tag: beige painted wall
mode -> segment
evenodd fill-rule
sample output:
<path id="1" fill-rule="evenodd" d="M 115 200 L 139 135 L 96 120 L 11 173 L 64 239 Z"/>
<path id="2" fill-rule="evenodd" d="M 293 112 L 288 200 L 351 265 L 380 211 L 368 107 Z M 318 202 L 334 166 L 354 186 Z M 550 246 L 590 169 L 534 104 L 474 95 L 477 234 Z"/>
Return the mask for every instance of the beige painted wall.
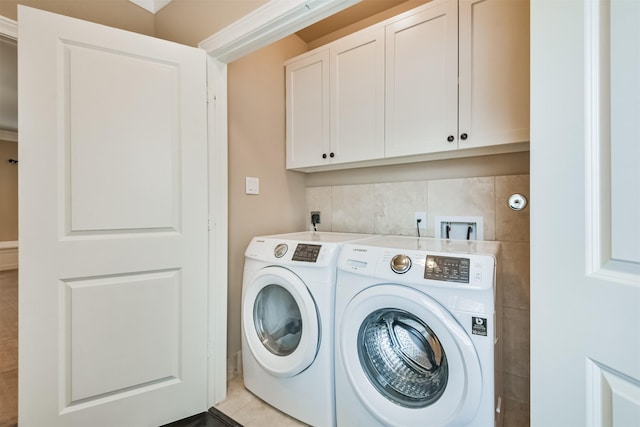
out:
<path id="1" fill-rule="evenodd" d="M 244 251 L 253 236 L 305 230 L 305 206 L 306 190 L 304 173 L 285 171 L 285 77 L 283 63 L 286 59 L 305 51 L 307 46 L 296 36 L 290 36 L 228 65 L 229 187 L 229 224 L 228 351 L 230 356 L 241 350 L 240 313 Z M 245 195 L 245 180 L 247 176 L 260 178 L 260 195 Z"/>
<path id="2" fill-rule="evenodd" d="M 442 179 L 521 174 L 527 174 L 529 170 L 529 152 L 514 153 L 433 161 L 341 170 L 337 171 L 319 172 L 307 175 L 307 187 L 313 187 L 331 185 L 359 184 L 389 182 Z"/>
<path id="3" fill-rule="evenodd" d="M 154 15 L 127 0 L 0 0 L 0 15 L 17 21 L 17 5 L 20 4 L 80 19 L 130 31 L 153 36 L 155 32 Z"/>
<path id="4" fill-rule="evenodd" d="M 331 33 L 308 42 L 309 49 L 313 49 L 317 47 L 322 46 L 343 37 L 397 15 L 431 1 L 432 0 L 408 0 L 403 3 L 372 16 L 353 23 Z M 368 0 L 372 2 L 376 0 Z"/>
<path id="5" fill-rule="evenodd" d="M 192 46 L 196 46 L 200 42 L 267 2 L 267 0 L 173 0 L 156 14 L 155 24 L 157 37 Z"/>
<path id="6" fill-rule="evenodd" d="M 6 141 L 0 140 L 0 241 L 14 241 L 18 239 L 18 165 L 9 163 L 8 159 L 18 159 L 18 148 L 16 142 Z"/>

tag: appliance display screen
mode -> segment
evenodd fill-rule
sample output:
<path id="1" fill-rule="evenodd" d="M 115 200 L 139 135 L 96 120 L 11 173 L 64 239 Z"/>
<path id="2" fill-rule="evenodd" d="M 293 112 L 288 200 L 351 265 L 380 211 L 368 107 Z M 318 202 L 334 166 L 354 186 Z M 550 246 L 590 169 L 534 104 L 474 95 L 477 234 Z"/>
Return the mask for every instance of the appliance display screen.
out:
<path id="1" fill-rule="evenodd" d="M 293 255 L 292 260 L 295 261 L 309 262 L 316 263 L 321 247 L 321 245 L 306 244 L 298 244 Z"/>
<path id="2" fill-rule="evenodd" d="M 464 283 L 469 283 L 470 265 L 470 259 L 466 258 L 443 257 L 427 255 L 425 265 L 424 278 L 427 279 L 453 282 Z"/>

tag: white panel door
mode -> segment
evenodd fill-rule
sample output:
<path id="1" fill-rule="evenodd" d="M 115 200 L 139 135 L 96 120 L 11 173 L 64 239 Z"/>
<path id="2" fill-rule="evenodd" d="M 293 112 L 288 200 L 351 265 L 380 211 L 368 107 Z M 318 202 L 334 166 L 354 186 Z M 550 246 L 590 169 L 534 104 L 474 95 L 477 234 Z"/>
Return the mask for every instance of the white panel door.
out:
<path id="1" fill-rule="evenodd" d="M 321 165 L 330 163 L 330 125 L 329 50 L 325 49 L 290 63 L 286 63 L 286 165 L 287 169 Z"/>
<path id="2" fill-rule="evenodd" d="M 362 31 L 344 38 L 332 45 L 330 50 L 331 54 L 331 150 L 330 155 L 331 163 L 341 163 L 382 158 L 384 154 L 384 28 L 377 27 L 370 30 Z"/>
<path id="3" fill-rule="evenodd" d="M 385 157 L 393 157 L 457 149 L 458 79 L 458 0 L 435 0 L 423 11 L 396 22 L 386 27 L 386 64 Z"/>
<path id="4" fill-rule="evenodd" d="M 20 6 L 19 11 L 20 254 L 19 337 L 19 422 L 21 426 L 156 426 L 207 410 L 207 207 L 206 58 L 204 51 Z"/>
<path id="5" fill-rule="evenodd" d="M 561 426 L 600 426 L 623 427 L 640 425 L 640 226 L 640 82 L 640 3 L 636 0 L 592 0 L 580 2 L 532 2 L 532 53 L 531 236 L 531 425 L 536 427 Z"/>
<path id="6" fill-rule="evenodd" d="M 461 0 L 459 7 L 459 38 L 459 123 L 458 127 L 459 149 L 496 145 L 518 142 L 529 141 L 529 67 L 529 0 Z"/>

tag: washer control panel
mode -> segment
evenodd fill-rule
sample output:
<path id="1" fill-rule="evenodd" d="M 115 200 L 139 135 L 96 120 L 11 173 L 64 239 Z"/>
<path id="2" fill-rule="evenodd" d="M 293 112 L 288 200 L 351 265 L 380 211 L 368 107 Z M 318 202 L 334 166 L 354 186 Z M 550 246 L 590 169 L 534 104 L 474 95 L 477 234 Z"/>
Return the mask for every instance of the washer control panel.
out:
<path id="1" fill-rule="evenodd" d="M 463 258 L 439 256 L 427 255 L 426 258 L 424 273 L 424 278 L 427 279 L 463 283 L 469 283 L 470 271 L 470 258 Z"/>
<path id="2" fill-rule="evenodd" d="M 296 248 L 292 258 L 293 261 L 298 261 L 315 263 L 317 260 L 322 246 L 313 244 L 305 244 L 301 243 L 296 246 Z"/>

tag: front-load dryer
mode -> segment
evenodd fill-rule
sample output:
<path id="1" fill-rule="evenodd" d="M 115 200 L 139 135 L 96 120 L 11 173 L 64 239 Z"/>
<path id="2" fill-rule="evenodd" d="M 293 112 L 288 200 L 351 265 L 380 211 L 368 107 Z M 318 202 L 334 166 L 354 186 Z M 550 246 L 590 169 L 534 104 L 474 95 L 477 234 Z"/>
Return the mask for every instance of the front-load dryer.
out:
<path id="1" fill-rule="evenodd" d="M 360 234 L 315 232 L 302 232 L 254 238 L 246 248 L 242 296 L 242 353 L 244 384 L 256 396 L 283 412 L 308 424 L 319 427 L 335 425 L 335 403 L 333 372 L 333 332 L 336 268 L 337 259 L 343 243 L 373 236 Z"/>
<path id="2" fill-rule="evenodd" d="M 431 426 L 467 426 L 490 427 L 501 425 L 500 398 L 502 386 L 500 300 L 496 280 L 500 245 L 495 242 L 474 242 L 405 237 L 380 237 L 364 242 L 345 245 L 339 257 L 336 290 L 335 349 L 336 413 L 338 426 L 389 426 L 400 427 Z"/>

